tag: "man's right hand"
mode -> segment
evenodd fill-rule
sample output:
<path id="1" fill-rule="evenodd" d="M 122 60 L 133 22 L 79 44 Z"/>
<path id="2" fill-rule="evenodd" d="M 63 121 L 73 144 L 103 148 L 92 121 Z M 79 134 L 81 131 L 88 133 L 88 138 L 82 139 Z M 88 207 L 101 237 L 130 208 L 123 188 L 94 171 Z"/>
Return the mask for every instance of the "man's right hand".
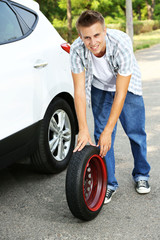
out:
<path id="1" fill-rule="evenodd" d="M 93 146 L 96 146 L 92 141 L 88 130 L 80 130 L 78 135 L 77 144 L 76 148 L 73 150 L 73 152 L 80 151 L 84 148 L 87 143 L 88 143 Z"/>

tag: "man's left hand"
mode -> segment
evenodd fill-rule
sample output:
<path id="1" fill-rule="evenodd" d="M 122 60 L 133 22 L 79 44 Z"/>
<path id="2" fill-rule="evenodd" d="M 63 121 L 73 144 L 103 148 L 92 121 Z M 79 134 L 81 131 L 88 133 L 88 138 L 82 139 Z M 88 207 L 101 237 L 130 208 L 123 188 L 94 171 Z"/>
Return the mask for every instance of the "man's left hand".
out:
<path id="1" fill-rule="evenodd" d="M 97 147 L 98 146 L 100 146 L 100 154 L 99 154 L 102 158 L 105 157 L 105 156 L 110 149 L 111 147 L 111 133 L 107 133 L 106 131 L 103 131 L 100 136 L 98 143 Z"/>

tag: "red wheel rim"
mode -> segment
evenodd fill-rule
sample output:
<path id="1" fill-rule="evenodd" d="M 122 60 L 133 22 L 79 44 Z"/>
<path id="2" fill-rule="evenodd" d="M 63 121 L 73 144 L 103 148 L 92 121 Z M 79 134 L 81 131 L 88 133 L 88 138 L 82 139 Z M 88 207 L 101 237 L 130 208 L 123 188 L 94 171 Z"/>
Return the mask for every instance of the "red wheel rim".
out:
<path id="1" fill-rule="evenodd" d="M 107 184 L 107 172 L 105 164 L 102 158 L 98 155 L 93 155 L 88 161 L 86 165 L 83 177 L 83 195 L 85 203 L 89 210 L 93 211 L 97 211 L 101 206 L 103 202 L 105 196 Z"/>

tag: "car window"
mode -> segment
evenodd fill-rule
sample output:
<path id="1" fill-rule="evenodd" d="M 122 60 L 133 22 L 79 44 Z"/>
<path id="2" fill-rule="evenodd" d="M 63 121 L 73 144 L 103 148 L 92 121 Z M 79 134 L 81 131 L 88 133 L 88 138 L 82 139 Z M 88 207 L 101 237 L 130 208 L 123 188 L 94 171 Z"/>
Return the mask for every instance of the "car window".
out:
<path id="1" fill-rule="evenodd" d="M 4 2 L 0 2 L 0 44 L 7 42 L 13 41 L 23 36 L 23 34 L 20 26 L 16 16 L 15 14 L 9 6 Z"/>
<path id="2" fill-rule="evenodd" d="M 29 28 L 33 28 L 32 27 L 34 24 L 36 20 L 36 18 L 35 14 L 31 13 L 31 12 L 24 9 L 20 7 L 13 5 L 13 6 L 19 14 L 23 19 L 28 26 Z"/>

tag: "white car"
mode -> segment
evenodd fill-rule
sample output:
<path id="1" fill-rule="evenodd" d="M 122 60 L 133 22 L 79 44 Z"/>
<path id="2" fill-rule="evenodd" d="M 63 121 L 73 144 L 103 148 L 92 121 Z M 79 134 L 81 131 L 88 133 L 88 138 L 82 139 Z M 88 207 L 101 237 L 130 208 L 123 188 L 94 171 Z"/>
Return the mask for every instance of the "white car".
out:
<path id="1" fill-rule="evenodd" d="M 29 0 L 17 0 L 13 1 L 5 0 L 1 0 L 0 3 L 0 168 L 6 167 L 9 164 L 27 156 L 31 156 L 31 160 L 36 169 L 48 173 L 58 172 L 64 170 L 68 164 L 75 144 L 75 137 L 78 130 L 77 118 L 75 112 L 73 96 L 73 86 L 69 61 L 69 54 L 70 46 L 64 41 L 51 24 L 39 9 L 39 5 L 35 1 Z"/>

